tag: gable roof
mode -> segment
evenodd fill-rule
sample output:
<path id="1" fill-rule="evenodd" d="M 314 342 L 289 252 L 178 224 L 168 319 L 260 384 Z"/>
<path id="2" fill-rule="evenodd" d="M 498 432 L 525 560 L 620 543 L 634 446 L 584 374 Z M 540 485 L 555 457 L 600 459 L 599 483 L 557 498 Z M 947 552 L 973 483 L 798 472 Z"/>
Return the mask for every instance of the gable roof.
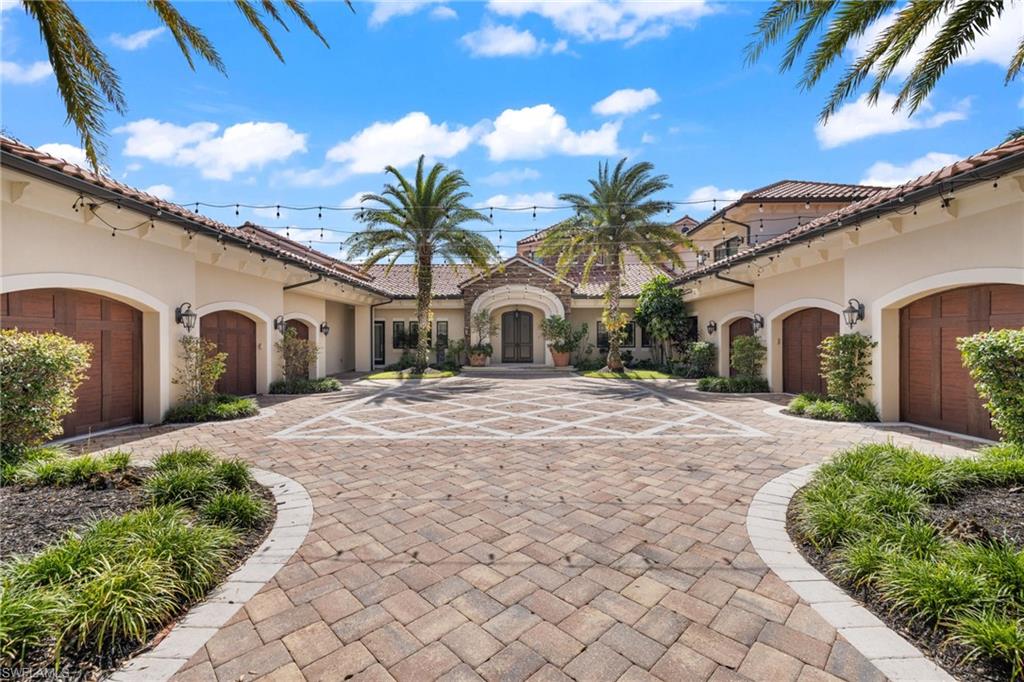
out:
<path id="1" fill-rule="evenodd" d="M 557 272 L 541 264 L 530 260 L 516 254 L 501 263 L 498 269 L 502 269 L 514 263 L 519 263 L 527 267 L 537 270 L 553 279 L 563 282 L 571 287 L 575 286 L 575 283 L 569 281 L 557 274 Z M 474 281 L 493 274 L 496 271 L 486 272 L 479 271 L 460 283 L 460 288 L 464 287 Z"/>
<path id="2" fill-rule="evenodd" d="M 907 209 L 907 205 L 941 196 L 944 191 L 952 191 L 955 182 L 961 187 L 984 181 L 992 181 L 1001 173 L 1024 168 L 1024 137 L 1018 137 L 897 186 L 876 191 L 866 198 L 843 207 L 734 255 L 690 271 L 673 281 L 677 284 L 693 281 L 772 251 L 780 251 L 795 243 L 803 243 L 833 231 L 855 226 L 859 221 L 878 218 L 889 213 Z"/>

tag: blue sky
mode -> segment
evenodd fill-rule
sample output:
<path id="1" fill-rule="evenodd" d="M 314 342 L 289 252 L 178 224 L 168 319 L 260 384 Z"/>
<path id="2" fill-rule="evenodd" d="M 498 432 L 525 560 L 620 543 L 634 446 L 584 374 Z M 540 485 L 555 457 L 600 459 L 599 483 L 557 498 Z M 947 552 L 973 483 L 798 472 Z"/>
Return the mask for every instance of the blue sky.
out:
<path id="1" fill-rule="evenodd" d="M 743 64 L 743 48 L 765 3 L 496 2 L 429 2 L 357 3 L 355 15 L 338 3 L 309 3 L 308 7 L 332 46 L 328 49 L 293 20 L 290 32 L 273 29 L 287 62 L 280 63 L 228 3 L 181 3 L 181 11 L 208 34 L 226 63 L 227 77 L 202 64 L 192 73 L 173 41 L 142 3 L 73 3 L 75 10 L 119 73 L 129 105 L 125 116 L 108 115 L 107 164 L 110 176 L 181 202 L 348 206 L 359 193 L 380 188 L 386 162 L 410 169 L 420 153 L 464 170 L 479 205 L 542 206 L 563 191 L 583 191 L 601 159 L 650 160 L 674 185 L 667 199 L 733 198 L 740 192 L 784 178 L 893 184 L 998 143 L 1009 129 L 1024 122 L 1024 80 L 1004 87 L 1005 65 L 1024 24 L 1024 7 L 1020 4 L 947 75 L 922 111 L 912 118 L 853 101 L 823 130 L 816 115 L 839 71 L 853 59 L 855 51 L 815 91 L 797 91 L 797 73 L 778 74 L 776 51 L 751 68 Z M 34 145 L 74 158 L 80 143 L 65 117 L 36 27 L 18 6 L 2 5 L 2 114 L 4 131 Z M 352 230 L 351 213 L 309 213 L 242 210 L 203 211 L 233 225 L 246 219 L 277 227 L 292 224 L 291 236 L 318 241 L 320 227 Z M 518 237 L 543 227 L 566 212 L 497 213 L 491 231 L 500 228 L 506 255 Z M 678 210 L 700 217 L 712 209 L 706 204 Z M 346 233 L 326 231 L 325 240 L 338 242 Z M 337 256 L 337 245 L 319 246 Z"/>

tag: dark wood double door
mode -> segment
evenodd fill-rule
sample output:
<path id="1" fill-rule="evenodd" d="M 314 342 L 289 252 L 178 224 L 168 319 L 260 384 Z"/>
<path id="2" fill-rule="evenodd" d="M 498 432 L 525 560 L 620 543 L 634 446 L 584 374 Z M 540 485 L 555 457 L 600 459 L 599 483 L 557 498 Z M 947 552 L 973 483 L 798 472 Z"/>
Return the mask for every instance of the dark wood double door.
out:
<path id="1" fill-rule="evenodd" d="M 63 419 L 63 435 L 70 437 L 142 421 L 142 312 L 124 303 L 92 293 L 65 289 L 37 289 L 3 294 L 0 318 L 3 328 L 13 328 L 33 332 L 56 332 L 91 345 L 90 365 L 86 378 L 77 391 L 74 411 Z"/>
<path id="2" fill-rule="evenodd" d="M 515 310 L 506 312 L 501 317 L 501 337 L 502 341 L 501 358 L 502 363 L 533 363 L 533 316 L 530 312 Z"/>
<path id="3" fill-rule="evenodd" d="M 998 435 L 991 425 L 989 414 L 977 393 L 957 347 L 957 339 L 992 329 L 1024 327 L 1024 285 L 980 285 L 949 290 L 914 301 L 900 310 L 900 406 L 901 420 L 996 440 Z"/>
<path id="4" fill-rule="evenodd" d="M 256 322 L 237 312 L 224 310 L 205 314 L 200 320 L 200 336 L 215 343 L 219 351 L 227 354 L 225 371 L 218 381 L 215 388 L 218 393 L 235 395 L 247 395 L 256 393 L 257 375 L 256 371 L 257 365 Z"/>

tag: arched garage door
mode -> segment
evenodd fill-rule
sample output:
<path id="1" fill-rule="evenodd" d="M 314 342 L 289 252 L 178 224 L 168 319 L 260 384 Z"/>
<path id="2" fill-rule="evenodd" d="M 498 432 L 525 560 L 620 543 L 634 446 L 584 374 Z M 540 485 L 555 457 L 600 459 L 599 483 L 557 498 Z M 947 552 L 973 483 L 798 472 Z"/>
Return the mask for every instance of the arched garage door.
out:
<path id="1" fill-rule="evenodd" d="M 0 314 L 3 327 L 39 332 L 55 331 L 92 345 L 91 364 L 87 377 L 78 390 L 75 411 L 63 420 L 64 436 L 74 436 L 142 421 L 142 313 L 127 304 L 92 293 L 66 289 L 37 289 L 3 294 Z"/>
<path id="2" fill-rule="evenodd" d="M 1024 327 L 1024 285 L 982 285 L 948 290 L 913 302 L 900 310 L 900 388 L 902 420 L 971 435 L 994 439 L 999 437 L 991 425 L 989 415 L 978 395 L 956 345 L 958 338 L 991 329 Z"/>
<path id="3" fill-rule="evenodd" d="M 729 325 L 729 349 L 730 371 L 730 376 L 735 376 L 736 372 L 731 365 L 732 351 L 735 340 L 742 336 L 753 336 L 753 332 L 752 319 L 747 317 L 743 317 L 732 321 Z"/>
<path id="4" fill-rule="evenodd" d="M 286 321 L 286 326 L 295 331 L 296 337 L 297 338 L 304 341 L 309 341 L 310 329 L 308 325 L 300 320 L 292 318 Z"/>
<path id="5" fill-rule="evenodd" d="M 825 338 L 839 332 L 839 317 L 836 313 L 820 308 L 807 308 L 792 314 L 783 320 L 783 391 L 790 393 L 813 392 L 822 394 L 826 393 L 826 384 L 820 373 L 820 352 L 818 347 Z"/>
<path id="6" fill-rule="evenodd" d="M 239 313 L 232 311 L 217 311 L 202 316 L 200 323 L 200 336 L 215 343 L 220 351 L 227 353 L 226 370 L 217 383 L 216 389 L 219 393 L 239 395 L 248 395 L 256 392 L 256 325 L 254 321 Z"/>

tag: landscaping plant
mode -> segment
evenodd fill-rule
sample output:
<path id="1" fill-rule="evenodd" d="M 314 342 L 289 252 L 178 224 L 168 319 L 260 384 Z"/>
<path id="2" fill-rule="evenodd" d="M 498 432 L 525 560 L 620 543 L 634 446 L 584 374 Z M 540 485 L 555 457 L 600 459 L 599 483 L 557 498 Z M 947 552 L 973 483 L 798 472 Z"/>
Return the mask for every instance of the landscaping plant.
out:
<path id="1" fill-rule="evenodd" d="M 667 360 L 667 349 L 684 337 L 687 330 L 686 321 L 686 308 L 681 289 L 674 287 L 667 276 L 659 274 L 642 285 L 634 313 L 636 321 L 658 345 L 660 362 L 664 364 Z"/>
<path id="2" fill-rule="evenodd" d="M 44 443 L 62 433 L 62 419 L 73 411 L 76 399 L 75 393 L 82 382 L 90 365 L 91 345 L 78 342 L 59 333 L 45 333 L 25 332 L 14 329 L 2 329 L 0 333 L 0 424 L 0 460 L 6 463 L 18 461 L 26 449 Z"/>
<path id="3" fill-rule="evenodd" d="M 674 372 L 688 378 L 699 378 L 707 377 L 714 373 L 714 367 L 717 355 L 717 350 L 714 344 L 704 341 L 696 341 L 685 347 L 683 363 L 674 365 Z"/>
<path id="4" fill-rule="evenodd" d="M 472 315 L 470 319 L 470 325 L 475 341 L 471 343 L 468 352 L 471 365 L 476 366 L 484 366 L 486 358 L 490 357 L 493 353 L 493 348 L 491 340 L 497 330 L 490 310 L 484 309 Z"/>
<path id="5" fill-rule="evenodd" d="M 761 373 L 767 352 L 765 345 L 757 335 L 745 335 L 737 337 L 733 342 L 730 357 L 730 365 L 735 371 L 738 378 L 750 380 L 761 377 Z"/>
<path id="6" fill-rule="evenodd" d="M 226 370 L 227 353 L 218 351 L 216 344 L 210 340 L 195 336 L 186 335 L 181 337 L 179 343 L 181 347 L 180 363 L 176 370 L 176 376 L 172 379 L 172 383 L 182 386 L 182 399 L 185 404 L 201 404 L 212 400 L 215 395 L 215 387 L 218 380 Z"/>
<path id="7" fill-rule="evenodd" d="M 231 420 L 254 416 L 259 412 L 259 405 L 254 399 L 230 395 L 216 395 L 208 401 L 197 403 L 184 403 L 171 408 L 165 415 L 164 421 L 168 423 L 186 423 Z"/>
<path id="8" fill-rule="evenodd" d="M 975 381 L 978 392 L 992 416 L 992 424 L 1005 440 L 1017 443 L 1024 443 L 1024 329 L 1004 329 L 996 331 L 983 332 L 958 340 L 958 347 L 962 354 L 964 363 Z"/>
<path id="9" fill-rule="evenodd" d="M 872 403 L 864 399 L 864 395 L 871 382 L 870 369 L 872 350 L 878 345 L 870 337 L 859 333 L 833 335 L 825 338 L 819 346 L 821 361 L 821 375 L 826 381 L 828 396 L 805 392 L 793 399 L 787 406 L 787 412 L 820 420 L 844 422 L 878 422 L 877 410 Z"/>
<path id="10" fill-rule="evenodd" d="M 341 390 L 342 384 L 338 379 L 331 377 L 325 377 L 317 379 L 301 378 L 291 380 L 285 379 L 272 382 L 269 388 L 269 394 L 309 394 L 335 392 Z"/>
<path id="11" fill-rule="evenodd" d="M 309 381 L 309 368 L 315 364 L 319 350 L 314 342 L 301 339 L 292 327 L 286 326 L 281 339 L 275 343 L 275 349 L 282 357 L 282 369 L 285 382 L 298 384 L 299 381 Z"/>
<path id="12" fill-rule="evenodd" d="M 587 337 L 588 329 L 587 324 L 583 324 L 578 328 L 574 328 L 570 321 L 559 315 L 552 315 L 544 318 L 540 325 L 541 332 L 554 355 L 561 356 L 564 361 L 560 363 L 557 356 L 555 360 L 556 366 L 564 366 L 568 364 L 571 355 L 579 346 L 583 339 Z"/>

